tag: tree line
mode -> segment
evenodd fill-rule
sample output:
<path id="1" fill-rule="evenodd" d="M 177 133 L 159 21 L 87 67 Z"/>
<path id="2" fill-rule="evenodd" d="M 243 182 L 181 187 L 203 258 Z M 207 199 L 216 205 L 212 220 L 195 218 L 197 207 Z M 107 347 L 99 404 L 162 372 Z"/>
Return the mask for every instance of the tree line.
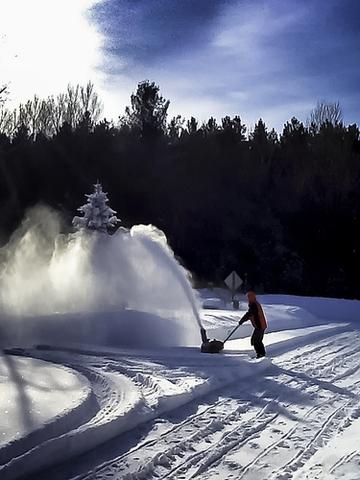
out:
<path id="1" fill-rule="evenodd" d="M 77 208 L 98 178 L 109 194 L 110 204 L 118 213 L 125 227 L 140 223 L 152 223 L 164 230 L 175 253 L 193 274 L 197 285 L 220 284 L 230 271 L 237 270 L 240 275 L 247 275 L 248 285 L 259 291 L 360 298 L 360 283 L 357 278 L 360 261 L 360 143 L 358 126 L 343 124 L 340 105 L 320 102 L 310 114 L 306 125 L 294 117 L 288 121 L 279 135 L 260 119 L 249 133 L 241 118 L 225 116 L 219 123 L 213 117 L 201 125 L 194 117 L 187 120 L 179 116 L 168 119 L 169 100 L 163 98 L 156 83 L 145 81 L 140 83 L 130 99 L 130 104 L 116 124 L 101 118 L 101 103 L 92 85 L 69 87 L 64 94 L 42 100 L 37 97 L 13 111 L 8 111 L 3 89 L 0 104 L 0 193 L 1 243 L 5 242 L 21 220 L 27 208 L 40 202 L 62 211 L 68 229 Z"/>

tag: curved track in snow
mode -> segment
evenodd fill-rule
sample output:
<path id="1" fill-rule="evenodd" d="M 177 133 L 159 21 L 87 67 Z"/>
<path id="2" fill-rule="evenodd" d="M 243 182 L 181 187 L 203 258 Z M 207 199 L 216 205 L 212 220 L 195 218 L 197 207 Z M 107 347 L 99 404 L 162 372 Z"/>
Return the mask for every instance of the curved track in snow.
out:
<path id="1" fill-rule="evenodd" d="M 62 465 L 50 468 L 50 462 L 41 463 L 42 470 L 36 478 L 91 480 L 122 479 L 126 480 L 159 479 L 185 480 L 190 478 L 209 479 L 284 480 L 308 478 L 323 479 L 324 468 L 313 462 L 333 439 L 350 431 L 360 415 L 360 332 L 342 328 L 325 329 L 321 334 L 309 335 L 306 345 L 302 337 L 297 348 L 294 339 L 271 360 L 254 361 L 246 354 L 235 353 L 217 356 L 201 355 L 195 350 L 168 352 L 105 352 L 47 349 L 27 351 L 28 355 L 62 364 L 78 371 L 88 379 L 99 408 L 86 423 L 38 446 L 39 455 L 34 451 L 28 452 L 28 459 L 44 457 L 44 452 L 52 452 L 51 462 Z M 359 449 L 353 448 L 333 458 L 328 470 L 329 478 L 334 478 L 360 458 Z M 71 444 L 72 461 L 66 461 L 63 449 Z M 15 461 L 24 462 L 23 456 Z"/>

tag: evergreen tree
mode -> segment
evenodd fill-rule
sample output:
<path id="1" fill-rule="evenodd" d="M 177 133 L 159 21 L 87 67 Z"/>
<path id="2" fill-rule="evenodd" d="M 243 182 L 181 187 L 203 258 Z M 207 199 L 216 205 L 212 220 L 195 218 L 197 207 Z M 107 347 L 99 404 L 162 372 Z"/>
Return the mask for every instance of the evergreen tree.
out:
<path id="1" fill-rule="evenodd" d="M 94 191 L 92 194 L 86 195 L 87 199 L 87 203 L 78 209 L 85 216 L 81 217 L 75 216 L 72 223 L 78 229 L 84 228 L 103 232 L 107 232 L 109 228 L 115 227 L 121 220 L 115 216 L 116 212 L 107 205 L 109 200 L 106 192 L 103 192 L 101 183 L 97 182 L 94 186 Z"/>
<path id="2" fill-rule="evenodd" d="M 231 146 L 235 143 L 244 142 L 246 139 L 246 126 L 242 124 L 240 117 L 236 115 L 232 120 L 229 116 L 225 116 L 221 121 L 222 123 L 222 127 L 221 132 L 222 142 L 224 146 Z"/>
<path id="3" fill-rule="evenodd" d="M 130 127 L 139 131 L 141 137 L 146 138 L 156 137 L 158 135 L 166 132 L 166 127 L 167 111 L 170 103 L 169 100 L 165 100 L 159 93 L 160 88 L 153 82 L 146 80 L 139 83 L 136 92 L 131 95 L 131 106 L 126 107 L 125 112 L 125 116 L 121 120 Z"/>
<path id="4" fill-rule="evenodd" d="M 187 130 L 190 135 L 195 134 L 198 132 L 198 121 L 193 117 L 191 117 L 191 119 L 187 121 Z"/>
<path id="5" fill-rule="evenodd" d="M 181 133 L 183 129 L 183 125 L 185 121 L 186 120 L 181 117 L 181 115 L 177 115 L 177 116 L 172 118 L 168 126 L 168 136 L 170 140 L 170 143 L 177 143 L 175 142 L 180 139 Z"/>
<path id="6" fill-rule="evenodd" d="M 346 126 L 340 121 L 338 105 L 334 105 L 324 123 L 305 126 L 295 118 L 286 123 L 280 138 L 260 120 L 248 138 L 240 118 L 225 116 L 219 125 L 213 117 L 202 126 L 193 116 L 185 125 L 179 115 L 166 124 L 167 102 L 159 96 L 158 86 L 145 82 L 132 98 L 127 116 L 120 128 L 104 120 L 96 121 L 97 103 L 90 87 L 82 93 L 80 88 L 70 88 L 67 93 L 41 101 L 36 97 L 13 111 L 6 108 L 6 92 L 0 85 L 0 212 L 2 223 L 0 242 L 4 244 L 21 220 L 27 208 L 39 202 L 61 209 L 66 213 L 76 210 L 85 185 L 91 184 L 91 179 L 100 176 L 114 195 L 113 204 L 121 204 L 127 224 L 154 223 L 165 231 L 174 250 L 200 282 L 221 280 L 230 268 L 248 272 L 249 280 L 254 287 L 263 284 L 264 289 L 285 293 L 331 295 L 360 298 L 358 275 L 360 260 L 360 154 L 360 133 L 357 125 Z M 118 220 L 108 205 L 107 197 L 98 183 L 73 222 L 76 227 L 112 232 Z"/>

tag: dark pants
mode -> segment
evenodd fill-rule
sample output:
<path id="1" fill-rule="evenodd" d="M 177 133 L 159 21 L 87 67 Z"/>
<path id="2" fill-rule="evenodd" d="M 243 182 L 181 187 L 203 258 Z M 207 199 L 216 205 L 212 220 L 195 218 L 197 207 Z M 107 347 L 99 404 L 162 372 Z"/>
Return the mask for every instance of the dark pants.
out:
<path id="1" fill-rule="evenodd" d="M 265 348 L 263 343 L 263 339 L 265 330 L 263 329 L 259 329 L 255 328 L 253 333 L 251 337 L 251 346 L 252 344 L 258 357 L 261 356 L 265 356 L 266 352 L 265 353 Z"/>

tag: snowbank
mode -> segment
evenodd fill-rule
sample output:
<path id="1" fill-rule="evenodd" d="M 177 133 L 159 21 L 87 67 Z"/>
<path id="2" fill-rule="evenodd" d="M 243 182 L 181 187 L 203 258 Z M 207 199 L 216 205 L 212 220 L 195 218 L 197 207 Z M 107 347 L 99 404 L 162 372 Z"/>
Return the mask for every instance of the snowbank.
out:
<path id="1" fill-rule="evenodd" d="M 267 304 L 277 305 L 281 304 L 300 307 L 306 310 L 307 312 L 316 317 L 327 321 L 351 321 L 360 322 L 360 300 L 337 299 L 333 298 L 309 297 L 282 295 L 264 295 L 259 297 L 264 302 Z"/>
<path id="2" fill-rule="evenodd" d="M 100 409 L 89 421 L 81 423 L 79 427 L 65 432 L 54 431 L 54 436 L 48 439 L 44 438 L 33 448 L 26 451 L 21 455 L 11 460 L 0 469 L 1 478 L 5 480 L 13 480 L 19 477 L 28 475 L 50 465 L 62 462 L 93 448 L 128 429 L 133 428 L 138 422 L 138 414 L 144 406 L 139 393 L 130 380 L 122 375 L 109 374 L 93 379 L 92 385 L 94 393 L 98 392 L 97 399 L 100 403 Z M 99 397 L 99 390 L 103 391 L 103 397 Z"/>
<path id="3" fill-rule="evenodd" d="M 272 356 L 297 347 L 302 344 L 306 345 L 310 340 L 314 341 L 330 335 L 333 333 L 336 334 L 349 330 L 349 323 L 330 323 L 325 325 L 312 326 L 296 329 L 276 331 L 267 333 L 264 337 L 264 344 L 267 348 L 267 352 Z M 235 352 L 253 351 L 253 347 L 251 346 L 248 338 L 237 338 L 239 339 L 229 340 L 226 344 L 224 353 Z"/>
<path id="4" fill-rule="evenodd" d="M 37 316 L 20 316 L 0 315 L 0 346 L 30 346 L 40 344 L 47 344 L 59 346 L 68 346 L 74 344 L 87 344 L 92 345 L 136 348 L 149 348 L 182 344 L 181 339 L 185 339 L 188 333 L 187 324 L 183 324 L 179 318 L 170 317 L 173 312 L 169 312 L 167 318 L 144 312 L 123 309 L 118 311 L 58 314 Z M 199 329 L 195 329 L 194 337 L 198 337 L 196 344 L 200 341 Z"/>
<path id="5" fill-rule="evenodd" d="M 23 358 L 0 354 L 0 388 L 1 392 L 0 401 L 1 428 L 0 445 L 0 473 L 4 464 L 31 449 L 40 442 L 66 431 L 86 420 L 94 413 L 96 406 L 89 383 L 81 374 L 65 367 L 30 358 Z"/>
<path id="6" fill-rule="evenodd" d="M 70 364 L 86 375 L 91 382 L 92 389 L 99 405 L 99 410 L 92 418 L 75 429 L 62 433 L 54 427 L 52 438 L 44 438 L 34 447 L 11 459 L 0 468 L 1 479 L 13 480 L 21 476 L 26 476 L 39 470 L 81 454 L 161 414 L 177 408 L 205 394 L 238 380 L 252 376 L 255 371 L 260 373 L 272 365 L 266 361 L 253 364 L 248 358 L 233 357 L 204 355 L 191 349 L 179 349 L 174 359 L 168 354 L 163 358 L 164 364 L 156 356 L 148 358 L 139 356 L 135 358 L 134 363 L 142 365 L 135 370 L 126 356 L 117 358 L 115 363 L 107 358 L 105 363 L 98 360 L 97 366 L 85 367 L 84 364 L 92 365 L 91 357 L 78 359 L 78 364 L 73 364 L 76 353 L 63 352 L 49 349 L 44 351 L 29 351 L 27 354 L 43 356 L 57 362 Z M 181 362 L 185 372 L 179 377 L 179 371 L 171 366 L 172 360 L 177 367 Z M 160 373 L 156 373 L 156 368 L 161 366 Z"/>
<path id="7" fill-rule="evenodd" d="M 267 304 L 261 299 L 268 323 L 268 333 L 278 331 L 303 328 L 304 327 L 317 325 L 326 323 L 326 321 L 318 318 L 305 309 L 299 306 L 277 305 Z M 221 340 L 225 338 L 230 331 L 234 328 L 247 310 L 248 309 L 243 303 L 241 307 L 238 311 L 222 310 L 202 310 L 201 315 L 202 322 L 210 338 L 217 337 Z M 244 338 L 250 335 L 253 329 L 250 322 L 245 322 L 235 333 L 232 338 Z"/>
<path id="8" fill-rule="evenodd" d="M 268 333 L 293 329 L 297 329 L 319 325 L 324 325 L 330 322 L 355 322 L 360 320 L 360 301 L 350 300 L 305 297 L 282 295 L 258 295 L 259 300 L 262 304 L 268 320 Z M 203 301 L 216 295 L 227 305 L 228 309 L 218 310 L 202 309 L 201 318 L 209 337 L 223 340 L 247 310 L 247 304 L 244 296 L 240 297 L 240 310 L 233 310 L 230 303 L 225 303 L 230 293 L 222 289 L 208 290 L 204 289 L 199 292 Z M 253 329 L 248 321 L 238 329 L 232 338 L 244 338 L 250 335 Z"/>

